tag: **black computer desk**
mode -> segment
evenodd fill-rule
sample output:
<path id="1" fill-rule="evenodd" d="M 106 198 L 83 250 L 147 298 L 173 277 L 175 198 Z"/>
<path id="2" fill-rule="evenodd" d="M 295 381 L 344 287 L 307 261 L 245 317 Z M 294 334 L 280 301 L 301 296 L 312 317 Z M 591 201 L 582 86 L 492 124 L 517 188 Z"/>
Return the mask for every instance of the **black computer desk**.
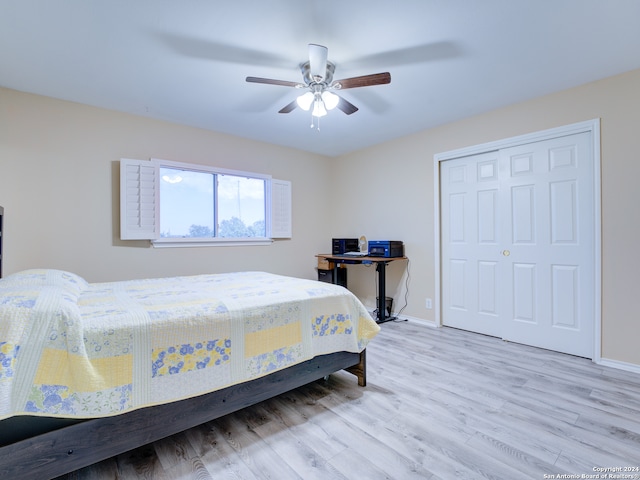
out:
<path id="1" fill-rule="evenodd" d="M 318 254 L 316 256 L 327 260 L 334 263 L 334 282 L 338 277 L 337 270 L 340 264 L 375 264 L 378 275 L 378 287 L 377 316 L 376 321 L 378 324 L 398 319 L 395 317 L 386 315 L 386 265 L 391 262 L 401 260 L 407 260 L 407 257 L 383 257 L 361 256 L 338 255 L 328 254 Z"/>

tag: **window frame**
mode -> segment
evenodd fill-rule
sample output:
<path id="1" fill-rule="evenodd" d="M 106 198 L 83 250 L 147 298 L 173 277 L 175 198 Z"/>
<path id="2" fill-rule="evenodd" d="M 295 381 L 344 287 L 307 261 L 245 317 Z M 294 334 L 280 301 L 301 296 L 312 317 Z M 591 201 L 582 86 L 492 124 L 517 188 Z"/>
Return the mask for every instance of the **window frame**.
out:
<path id="1" fill-rule="evenodd" d="M 195 164 L 152 158 L 148 160 L 122 159 L 120 166 L 120 211 L 121 229 L 120 236 L 122 240 L 149 240 L 155 248 L 174 247 L 221 246 L 238 245 L 269 245 L 276 239 L 291 239 L 291 181 L 275 180 L 268 174 L 221 168 L 209 165 Z M 195 238 L 185 237 L 169 238 L 160 236 L 160 167 L 211 174 L 229 175 L 262 180 L 265 182 L 265 237 L 207 237 Z M 217 193 L 214 199 L 217 211 Z"/>

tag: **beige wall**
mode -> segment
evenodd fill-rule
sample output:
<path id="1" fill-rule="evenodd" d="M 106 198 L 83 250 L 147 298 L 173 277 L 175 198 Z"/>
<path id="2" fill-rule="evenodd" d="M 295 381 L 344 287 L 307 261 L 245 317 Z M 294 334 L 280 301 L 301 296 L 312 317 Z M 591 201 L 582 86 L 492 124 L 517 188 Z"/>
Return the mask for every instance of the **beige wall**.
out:
<path id="1" fill-rule="evenodd" d="M 403 239 L 410 262 L 407 316 L 434 321 L 434 311 L 425 309 L 425 298 L 435 296 L 434 260 L 433 157 L 437 153 L 601 117 L 602 167 L 602 286 L 602 357 L 640 366 L 640 299 L 637 276 L 640 266 L 637 244 L 640 233 L 636 179 L 640 177 L 638 151 L 640 135 L 640 70 L 438 127 L 334 159 L 206 131 L 12 91 L 0 88 L 0 202 L 6 213 L 5 273 L 32 267 L 60 268 L 75 271 L 91 281 L 255 269 L 310 278 L 315 277 L 315 253 L 329 251 L 331 237 L 365 235 L 370 239 Z M 143 242 L 119 242 L 117 164 L 120 157 L 143 158 L 155 157 L 267 173 L 293 182 L 294 238 L 266 247 L 215 247 L 172 249 L 152 249 Z M 372 268 L 352 267 L 349 271 L 349 286 L 370 307 L 375 301 L 375 273 Z M 388 270 L 388 291 L 399 309 L 404 303 L 407 271 L 404 265 L 392 264 Z"/>
<path id="2" fill-rule="evenodd" d="M 411 265 L 411 282 L 409 286 L 409 304 L 405 312 L 410 316 L 433 320 L 434 311 L 425 309 L 425 298 L 435 296 L 434 259 L 434 240 L 433 159 L 435 154 L 596 118 L 601 118 L 602 204 L 602 358 L 640 365 L 640 296 L 638 274 L 640 270 L 640 217 L 638 202 L 640 167 L 640 69 L 632 72 L 494 111 L 359 151 L 339 159 L 340 168 L 357 173 L 361 180 L 354 186 L 346 174 L 334 188 L 346 194 L 341 200 L 341 213 L 332 224 L 333 235 L 365 234 L 368 238 L 404 240 Z M 350 272 L 350 288 L 370 304 L 375 296 L 374 286 L 365 273 L 352 273 L 353 267 Z M 403 304 L 404 290 L 403 269 L 397 269 L 389 278 L 396 303 Z"/>
<path id="3" fill-rule="evenodd" d="M 0 203 L 5 209 L 4 274 L 32 267 L 59 268 L 76 272 L 93 282 L 132 278 L 246 270 L 262 270 L 309 278 L 315 278 L 315 253 L 326 248 L 326 225 L 330 219 L 328 207 L 318 199 L 326 195 L 329 167 L 324 157 L 226 135 L 4 89 L 0 89 Z M 293 210 L 293 240 L 279 240 L 270 246 L 250 247 L 149 248 L 149 242 L 123 242 L 119 240 L 119 159 L 123 157 L 146 159 L 152 157 L 270 174 L 279 179 L 292 180 Z"/>

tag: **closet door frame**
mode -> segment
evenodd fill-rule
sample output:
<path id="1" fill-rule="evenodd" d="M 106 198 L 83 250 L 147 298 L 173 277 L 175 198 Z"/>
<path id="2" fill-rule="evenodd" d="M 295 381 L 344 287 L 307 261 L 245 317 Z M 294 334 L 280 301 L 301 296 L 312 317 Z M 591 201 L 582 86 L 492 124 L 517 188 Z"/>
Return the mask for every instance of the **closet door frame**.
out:
<path id="1" fill-rule="evenodd" d="M 591 132 L 593 158 L 594 228 L 593 236 L 594 244 L 594 290 L 593 294 L 594 302 L 594 354 L 593 361 L 598 364 L 601 359 L 601 302 L 602 296 L 601 265 L 601 184 L 600 131 L 600 118 L 573 124 L 477 145 L 440 153 L 434 155 L 434 202 L 435 288 L 434 313 L 437 326 L 442 326 L 442 302 L 441 281 L 442 277 L 441 250 L 441 229 L 440 190 L 441 162 L 465 156 L 474 155 L 502 149 L 579 133 Z"/>

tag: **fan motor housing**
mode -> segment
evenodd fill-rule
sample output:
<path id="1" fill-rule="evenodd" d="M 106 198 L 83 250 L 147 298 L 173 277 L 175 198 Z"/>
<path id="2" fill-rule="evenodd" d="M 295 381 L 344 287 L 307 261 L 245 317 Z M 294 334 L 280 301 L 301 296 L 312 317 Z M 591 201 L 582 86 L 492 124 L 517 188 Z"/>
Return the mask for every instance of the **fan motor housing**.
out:
<path id="1" fill-rule="evenodd" d="M 307 61 L 299 66 L 301 70 L 305 84 L 309 86 L 316 84 L 323 84 L 329 86 L 333 80 L 333 76 L 335 69 L 335 65 L 331 62 L 327 61 L 326 73 L 324 78 L 319 81 L 311 77 L 310 70 L 310 62 Z"/>

